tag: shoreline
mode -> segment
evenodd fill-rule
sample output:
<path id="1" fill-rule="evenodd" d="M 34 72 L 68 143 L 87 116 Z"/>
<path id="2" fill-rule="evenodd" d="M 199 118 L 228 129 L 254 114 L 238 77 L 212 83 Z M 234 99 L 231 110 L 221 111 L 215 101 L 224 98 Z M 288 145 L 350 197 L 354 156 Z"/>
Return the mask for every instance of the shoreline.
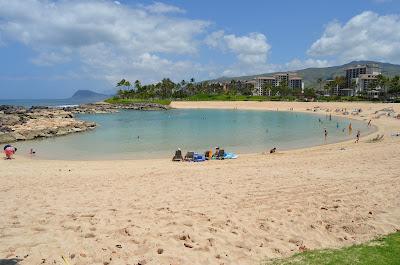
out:
<path id="1" fill-rule="evenodd" d="M 4 205 L 0 223 L 0 256 L 7 258 L 21 257 L 20 265 L 41 263 L 44 258 L 47 263 L 62 263 L 61 255 L 67 257 L 71 264 L 152 264 L 197 265 L 204 264 L 255 265 L 268 258 L 286 257 L 307 249 L 337 248 L 367 241 L 375 237 L 400 230 L 400 137 L 390 137 L 391 133 L 400 131 L 400 120 L 385 116 L 371 120 L 378 128 L 377 133 L 386 135 L 381 141 L 369 142 L 370 136 L 361 137 L 359 144 L 350 141 L 268 154 L 246 154 L 235 160 L 211 161 L 207 163 L 173 163 L 168 159 L 87 161 L 35 160 L 18 157 L 11 161 L 0 160 L 0 166 L 6 170 L 0 171 L 0 200 Z M 361 119 L 376 116 L 375 111 L 394 104 L 364 105 Z M 304 109 L 321 104 L 288 102 L 295 109 Z M 259 108 L 267 106 L 249 104 L 242 102 L 240 107 Z M 194 103 L 192 107 L 216 105 L 212 103 Z M 220 103 L 218 107 L 232 107 L 231 103 Z M 398 114 L 400 104 L 392 106 Z M 281 109 L 290 107 L 283 102 Z"/>
<path id="2" fill-rule="evenodd" d="M 172 109 L 215 109 L 238 110 L 263 111 L 276 112 L 275 106 L 281 103 L 287 103 L 287 105 L 292 105 L 297 102 L 244 102 L 238 101 L 230 102 L 210 101 L 200 102 L 202 101 L 190 102 L 175 101 L 171 103 Z M 84 159 L 76 158 L 78 159 L 58 158 L 52 159 L 36 157 L 32 157 L 28 154 L 24 154 L 20 155 L 23 159 L 42 160 L 47 160 L 52 161 L 56 160 L 79 161 L 79 160 L 86 161 L 105 161 L 109 160 L 113 161 L 124 160 L 158 160 L 169 159 L 170 153 L 164 155 L 159 155 L 155 157 L 118 157 L 107 159 L 98 158 L 88 159 Z M 291 113 L 296 112 L 322 117 L 329 114 L 335 117 L 345 118 L 345 119 L 366 122 L 368 119 L 362 116 L 344 115 L 333 112 L 309 111 L 299 108 L 291 110 L 282 108 L 278 111 Z M 320 143 L 307 146 L 302 146 L 278 149 L 281 152 L 289 152 L 295 150 L 313 148 L 321 146 L 331 145 L 343 143 L 350 143 L 356 140 L 349 136 L 344 139 L 338 139 L 328 143 Z M 360 140 L 366 139 L 376 132 L 380 132 L 378 126 L 373 125 L 373 129 L 370 128 L 367 134 L 363 134 Z M 237 152 L 240 156 L 255 155 L 264 153 L 268 151 L 267 149 L 256 152 L 252 151 Z M 266 103 L 272 103 L 274 107 L 265 108 Z M 298 102 L 302 105 L 306 104 L 310 105 L 314 103 Z M 100 112 L 95 115 L 106 113 L 104 109 Z M 31 141 L 40 141 L 40 139 L 36 140 L 28 140 Z M 20 141 L 20 143 L 25 144 L 25 141 Z"/>

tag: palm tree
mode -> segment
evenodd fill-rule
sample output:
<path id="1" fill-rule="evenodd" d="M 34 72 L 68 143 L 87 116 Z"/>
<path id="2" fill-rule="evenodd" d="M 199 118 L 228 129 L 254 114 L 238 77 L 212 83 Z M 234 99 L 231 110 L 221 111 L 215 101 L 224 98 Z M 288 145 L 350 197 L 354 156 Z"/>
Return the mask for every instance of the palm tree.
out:
<path id="1" fill-rule="evenodd" d="M 323 79 L 322 78 L 318 78 L 317 81 L 317 82 L 319 85 L 319 91 L 322 91 L 322 87 Z"/>
<path id="2" fill-rule="evenodd" d="M 136 91 L 140 91 L 141 87 L 141 84 L 139 80 L 136 80 L 134 83 L 134 84 Z"/>
<path id="3" fill-rule="evenodd" d="M 124 86 L 126 81 L 127 80 L 123 79 L 122 80 L 118 82 L 116 86 L 118 87 L 123 86 Z"/>

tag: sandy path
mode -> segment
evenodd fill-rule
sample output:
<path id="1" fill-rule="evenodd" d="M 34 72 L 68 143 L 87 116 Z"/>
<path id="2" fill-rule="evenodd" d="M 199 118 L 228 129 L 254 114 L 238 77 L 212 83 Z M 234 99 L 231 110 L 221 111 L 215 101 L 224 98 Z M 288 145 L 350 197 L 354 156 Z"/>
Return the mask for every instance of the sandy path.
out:
<path id="1" fill-rule="evenodd" d="M 290 255 L 304 248 L 337 247 L 367 240 L 377 235 L 393 232 L 400 228 L 400 137 L 390 137 L 391 132 L 400 131 L 400 121 L 392 118 L 382 117 L 373 121 L 385 135 L 384 141 L 376 143 L 368 143 L 369 136 L 356 144 L 349 142 L 265 155 L 260 154 L 246 155 L 235 161 L 213 161 L 205 163 L 173 163 L 168 160 L 114 161 L 35 161 L 19 157 L 12 161 L 0 160 L 0 259 L 21 258 L 20 264 L 62 264 L 61 255 L 67 256 L 71 264 L 257 264 L 264 258 Z M 274 108 L 289 109 L 287 103 L 268 105 L 264 103 L 241 102 L 235 103 L 238 108 Z M 347 108 L 362 107 L 367 120 L 371 113 L 387 105 L 348 103 Z M 231 107 L 230 103 L 200 103 L 192 103 L 191 107 Z M 319 104 L 293 103 L 289 106 L 301 111 Z M 329 107 L 341 107 L 337 104 L 330 103 Z"/>

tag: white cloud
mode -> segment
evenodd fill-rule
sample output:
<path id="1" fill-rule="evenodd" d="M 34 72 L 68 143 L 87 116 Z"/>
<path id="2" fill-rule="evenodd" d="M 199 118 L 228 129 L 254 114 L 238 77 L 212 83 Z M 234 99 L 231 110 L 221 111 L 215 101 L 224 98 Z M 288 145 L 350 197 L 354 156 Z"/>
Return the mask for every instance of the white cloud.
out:
<path id="1" fill-rule="evenodd" d="M 331 22 L 326 28 L 321 38 L 314 42 L 308 52 L 309 55 L 317 57 L 336 57 L 338 62 L 347 62 L 353 60 L 375 60 L 388 61 L 400 63 L 400 16 L 396 15 L 380 15 L 371 11 L 366 11 L 350 19 L 344 26 L 338 22 Z"/>
<path id="2" fill-rule="evenodd" d="M 375 3 L 380 4 L 392 2 L 392 0 L 371 0 Z"/>
<path id="3" fill-rule="evenodd" d="M 287 70 L 298 70 L 308 68 L 314 68 L 312 67 L 319 68 L 326 67 L 334 65 L 334 63 L 330 61 L 326 60 L 313 59 L 309 59 L 301 60 L 296 58 L 285 64 L 284 68 Z"/>
<path id="4" fill-rule="evenodd" d="M 155 13 L 161 14 L 164 13 L 185 13 L 186 11 L 178 7 L 159 2 L 154 2 L 153 4 L 143 7 L 150 12 Z"/>
<path id="5" fill-rule="evenodd" d="M 11 41 L 21 42 L 36 51 L 38 55 L 30 61 L 39 65 L 52 65 L 66 62 L 72 58 L 78 58 L 88 73 L 109 79 L 113 76 L 117 79 L 123 77 L 134 79 L 142 79 L 144 82 L 164 77 L 160 65 L 168 67 L 173 77 L 184 70 L 193 72 L 194 69 L 181 69 L 189 62 L 171 59 L 167 60 L 161 57 L 172 57 L 182 55 L 195 55 L 198 51 L 199 39 L 210 23 L 206 21 L 170 16 L 165 13 L 182 12 L 175 7 L 157 2 L 150 6 L 144 7 L 131 7 L 118 2 L 101 0 L 68 1 L 64 0 L 59 1 L 41 0 L 12 1 L 0 0 L 0 33 L 4 42 Z M 141 73 L 149 79 L 142 78 Z"/>
<path id="6" fill-rule="evenodd" d="M 53 52 L 42 52 L 35 58 L 31 59 L 31 62 L 37 65 L 42 66 L 51 66 L 56 64 L 65 63 L 69 61 L 70 61 L 70 59 L 66 54 Z"/>
<path id="7" fill-rule="evenodd" d="M 227 76 L 243 75 L 264 72 L 269 71 L 275 67 L 267 63 L 267 57 L 271 47 L 265 35 L 260 33 L 252 33 L 242 36 L 237 36 L 233 34 L 227 34 L 223 31 L 216 31 L 207 36 L 205 43 L 210 47 L 235 54 L 238 62 L 230 66 L 222 72 L 222 75 Z"/>
<path id="8" fill-rule="evenodd" d="M 218 48 L 224 51 L 229 51 L 236 54 L 238 60 L 242 63 L 250 65 L 253 64 L 265 64 L 267 60 L 267 55 L 271 47 L 268 43 L 266 38 L 264 34 L 258 33 L 251 33 L 246 36 L 237 36 L 233 34 L 225 35 L 224 31 L 216 31 L 211 34 L 206 38 L 205 43 L 214 48 Z"/>

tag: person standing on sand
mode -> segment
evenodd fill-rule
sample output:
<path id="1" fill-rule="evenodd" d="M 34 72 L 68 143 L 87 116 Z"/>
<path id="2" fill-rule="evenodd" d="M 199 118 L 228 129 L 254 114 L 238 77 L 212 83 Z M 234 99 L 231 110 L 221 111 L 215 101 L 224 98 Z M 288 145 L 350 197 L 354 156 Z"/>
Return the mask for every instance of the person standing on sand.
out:
<path id="1" fill-rule="evenodd" d="M 355 143 L 358 143 L 359 142 L 360 134 L 360 130 L 358 130 L 356 135 L 356 139 Z"/>

